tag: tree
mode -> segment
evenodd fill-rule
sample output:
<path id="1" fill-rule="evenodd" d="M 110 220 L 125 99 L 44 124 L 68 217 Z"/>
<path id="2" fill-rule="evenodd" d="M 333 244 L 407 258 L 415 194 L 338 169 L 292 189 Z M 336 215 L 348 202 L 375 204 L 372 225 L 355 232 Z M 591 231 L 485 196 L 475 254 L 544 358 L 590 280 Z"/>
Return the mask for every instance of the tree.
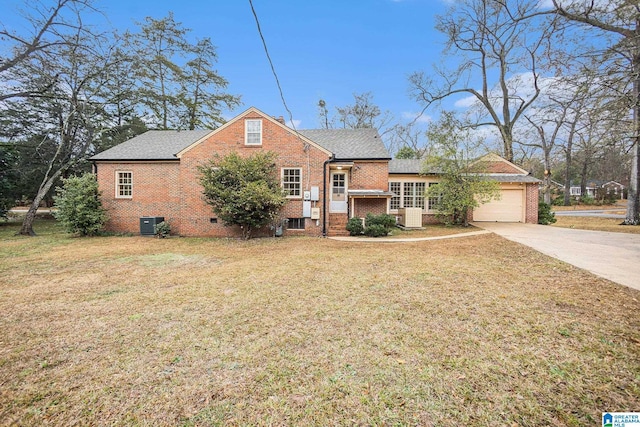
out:
<path id="1" fill-rule="evenodd" d="M 68 35 L 85 31 L 79 18 L 80 14 L 87 9 L 91 9 L 91 0 L 57 0 L 51 5 L 45 5 L 35 2 L 31 4 L 32 10 L 25 17 L 26 24 L 34 30 L 29 34 L 20 34 L 6 27 L 0 21 L 0 39 L 6 46 L 0 52 L 0 79 L 3 83 L 0 87 L 0 101 L 16 98 L 23 98 L 43 95 L 52 85 L 55 80 L 55 75 L 50 78 L 39 80 L 37 76 L 24 73 L 24 63 L 30 63 L 35 66 L 40 62 L 47 61 L 53 51 L 69 42 Z M 31 80 L 32 85 L 24 86 L 25 79 Z M 8 56 L 4 55 L 9 52 Z"/>
<path id="2" fill-rule="evenodd" d="M 540 94 L 540 70 L 547 47 L 552 26 L 544 16 L 537 19 L 521 19 L 537 10 L 539 0 L 516 0 L 505 2 L 493 0 L 463 0 L 455 3 L 445 15 L 438 17 L 436 28 L 447 36 L 445 56 L 455 56 L 458 66 L 453 69 L 435 69 L 435 80 L 431 73 L 417 72 L 409 77 L 413 97 L 423 105 L 423 111 L 447 98 L 457 95 L 466 95 L 471 97 L 477 116 L 472 124 L 474 127 L 489 126 L 496 128 L 501 136 L 504 158 L 513 162 L 514 127 Z"/>
<path id="3" fill-rule="evenodd" d="M 330 119 L 325 101 L 321 99 L 318 104 L 321 127 L 326 129 L 333 128 L 337 121 L 337 127 L 347 129 L 372 128 L 377 130 L 381 136 L 391 130 L 389 126 L 392 120 L 391 114 L 388 111 L 382 112 L 379 107 L 373 101 L 373 95 L 370 91 L 360 94 L 354 93 L 354 104 L 341 107 L 336 107 L 336 113 L 334 117 Z"/>
<path id="4" fill-rule="evenodd" d="M 609 47 L 610 52 L 626 61 L 629 65 L 623 72 L 629 91 L 625 93 L 620 93 L 620 97 L 627 100 L 626 104 L 633 116 L 631 136 L 632 146 L 632 162 L 628 194 L 627 212 L 624 223 L 628 225 L 640 225 L 640 175 L 639 171 L 640 155 L 640 5 L 637 1 L 623 0 L 617 0 L 606 2 L 566 0 L 552 0 L 554 7 L 554 12 L 570 21 L 588 26 L 595 31 L 615 36 L 616 43 Z"/>
<path id="5" fill-rule="evenodd" d="M 398 159 L 418 159 L 419 157 L 417 152 L 412 148 L 408 146 L 402 146 L 396 153 L 395 158 Z"/>
<path id="6" fill-rule="evenodd" d="M 237 225 L 241 227 L 243 239 L 250 239 L 253 231 L 270 223 L 275 219 L 287 200 L 279 179 L 274 161 L 276 156 L 270 152 L 260 152 L 248 157 L 241 157 L 236 152 L 221 158 L 217 156 L 206 165 L 199 168 L 201 183 L 206 202 L 212 206 L 213 210 L 227 226 Z"/>
<path id="7" fill-rule="evenodd" d="M 484 178 L 481 167 L 473 161 L 476 148 L 472 142 L 468 128 L 450 112 L 443 112 L 440 119 L 430 125 L 427 133 L 432 145 L 430 152 L 424 163 L 424 169 L 430 171 L 437 170 L 441 171 L 439 184 L 431 185 L 427 190 L 427 196 L 439 200 L 436 204 L 436 216 L 446 224 L 456 224 L 468 226 L 468 219 L 472 209 L 493 199 L 500 198 L 499 186 L 497 182 Z"/>
<path id="8" fill-rule="evenodd" d="M 54 214 L 56 218 L 67 232 L 84 236 L 96 235 L 102 230 L 107 219 L 107 215 L 101 203 L 97 180 L 95 175 L 91 173 L 87 173 L 81 176 L 63 179 L 63 187 L 56 187 L 56 195 L 54 198 L 56 210 Z"/>
<path id="9" fill-rule="evenodd" d="M 17 170 L 16 166 L 17 160 L 15 153 L 11 149 L 0 146 L 0 218 L 7 218 L 7 213 L 15 204 L 16 200 L 14 190 L 16 180 Z"/>
<path id="10" fill-rule="evenodd" d="M 187 39 L 190 30 L 174 20 L 172 12 L 166 17 L 158 20 L 150 17 L 145 18 L 145 22 L 141 24 L 141 32 L 129 36 L 139 61 L 137 72 L 140 99 L 160 129 L 183 128 L 194 129 L 201 126 L 216 127 L 224 123 L 221 113 L 222 105 L 233 110 L 239 103 L 239 97 L 223 93 L 219 90 L 227 87 L 228 82 L 213 69 L 217 59 L 216 50 L 208 37 L 193 44 Z"/>
<path id="11" fill-rule="evenodd" d="M 227 80 L 220 76 L 213 68 L 217 60 L 216 48 L 208 37 L 200 40 L 191 48 L 194 58 L 187 62 L 181 80 L 181 92 L 180 97 L 183 105 L 184 115 L 179 127 L 185 127 L 191 130 L 201 127 L 214 128 L 225 122 L 221 109 L 222 105 L 231 110 L 240 104 L 240 98 L 219 91 L 229 86 Z"/>
<path id="12" fill-rule="evenodd" d="M 38 206 L 58 180 L 71 170 L 84 162 L 96 138 L 108 123 L 105 106 L 108 101 L 103 98 L 102 90 L 110 76 L 109 70 L 114 63 L 111 54 L 113 50 L 106 40 L 98 35 L 91 35 L 80 29 L 74 34 L 67 35 L 64 43 L 55 44 L 48 53 L 47 61 L 43 61 L 35 65 L 27 62 L 21 64 L 24 73 L 31 73 L 35 80 L 51 79 L 50 87 L 42 97 L 28 97 L 4 101 L 5 118 L 10 125 L 0 131 L 5 138 L 18 141 L 32 141 L 37 149 L 47 146 L 50 154 L 45 159 L 46 165 L 40 176 L 40 184 L 26 215 L 19 233 L 25 235 L 34 235 L 33 222 Z"/>

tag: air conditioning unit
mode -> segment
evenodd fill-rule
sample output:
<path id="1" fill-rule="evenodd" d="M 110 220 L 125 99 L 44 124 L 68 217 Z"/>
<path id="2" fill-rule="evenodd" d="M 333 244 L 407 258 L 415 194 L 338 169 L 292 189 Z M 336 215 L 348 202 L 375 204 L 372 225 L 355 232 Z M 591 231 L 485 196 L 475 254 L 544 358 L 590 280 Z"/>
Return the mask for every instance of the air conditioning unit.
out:
<path id="1" fill-rule="evenodd" d="M 422 208 L 401 208 L 397 210 L 400 217 L 399 224 L 406 228 L 418 228 L 422 227 Z"/>
<path id="2" fill-rule="evenodd" d="M 160 223 L 164 221 L 164 217 L 140 217 L 140 234 L 143 236 L 151 236 L 155 235 L 156 231 L 156 226 Z"/>

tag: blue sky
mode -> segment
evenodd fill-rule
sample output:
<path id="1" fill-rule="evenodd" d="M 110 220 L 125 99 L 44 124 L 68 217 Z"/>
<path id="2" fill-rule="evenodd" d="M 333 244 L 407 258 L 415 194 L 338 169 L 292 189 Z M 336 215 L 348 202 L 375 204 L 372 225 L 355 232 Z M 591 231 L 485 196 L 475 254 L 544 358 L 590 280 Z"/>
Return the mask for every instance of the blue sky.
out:
<path id="1" fill-rule="evenodd" d="M 376 104 L 384 111 L 388 110 L 397 121 L 409 121 L 410 114 L 420 111 L 420 106 L 409 98 L 408 75 L 417 70 L 427 70 L 439 59 L 443 37 L 434 30 L 434 16 L 445 11 L 446 0 L 321 0 L 317 1 L 273 0 L 253 0 L 254 5 L 288 105 L 299 128 L 319 128 L 317 103 L 324 98 L 330 111 L 353 102 L 353 93 L 372 92 Z M 261 42 L 248 0 L 177 1 L 170 0 L 96 0 L 95 6 L 103 12 L 109 22 L 99 19 L 98 26 L 111 26 L 121 31 L 135 28 L 135 23 L 149 16 L 159 19 L 173 11 L 175 20 L 192 30 L 191 37 L 210 37 L 218 49 L 218 70 L 230 83 L 228 92 L 242 96 L 243 105 L 225 116 L 229 118 L 249 107 L 254 106 L 273 116 L 287 116 Z M 21 0 L 1 0 L 4 17 L 0 19 L 6 26 L 15 23 L 9 10 L 15 11 L 24 6 Z M 53 0 L 41 0 L 46 5 Z"/>

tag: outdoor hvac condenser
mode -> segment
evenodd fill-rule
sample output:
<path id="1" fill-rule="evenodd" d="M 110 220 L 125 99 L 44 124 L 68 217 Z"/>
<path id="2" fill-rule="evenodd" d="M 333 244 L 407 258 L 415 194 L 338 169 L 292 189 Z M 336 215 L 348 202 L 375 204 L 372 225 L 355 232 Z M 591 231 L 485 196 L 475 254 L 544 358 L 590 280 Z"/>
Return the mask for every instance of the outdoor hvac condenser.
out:
<path id="1" fill-rule="evenodd" d="M 400 217 L 399 224 L 404 227 L 409 228 L 418 228 L 422 227 L 422 208 L 401 208 L 398 210 L 398 214 Z"/>
<path id="2" fill-rule="evenodd" d="M 140 217 L 140 234 L 144 236 L 152 236 L 156 234 L 156 225 L 164 221 L 164 217 Z"/>

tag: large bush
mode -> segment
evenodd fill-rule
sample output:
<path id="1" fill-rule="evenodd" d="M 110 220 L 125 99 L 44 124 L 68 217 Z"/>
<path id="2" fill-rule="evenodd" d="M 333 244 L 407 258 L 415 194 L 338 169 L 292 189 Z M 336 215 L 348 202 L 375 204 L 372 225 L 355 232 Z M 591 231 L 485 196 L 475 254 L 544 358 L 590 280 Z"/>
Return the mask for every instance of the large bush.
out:
<path id="1" fill-rule="evenodd" d="M 539 202 L 538 209 L 538 224 L 547 225 L 552 224 L 556 222 L 555 213 L 551 209 L 550 205 L 543 202 Z"/>
<path id="2" fill-rule="evenodd" d="M 241 157 L 236 153 L 232 153 L 225 157 L 216 157 L 207 165 L 199 168 L 200 174 L 200 182 L 203 187 L 206 202 L 212 206 L 213 210 L 222 220 L 225 225 L 237 225 L 241 227 L 243 239 L 250 239 L 253 230 L 267 225 L 277 218 L 279 212 L 286 202 L 286 196 L 281 186 L 275 163 L 275 154 L 268 152 L 258 152 L 250 157 Z"/>
<path id="3" fill-rule="evenodd" d="M 386 236 L 396 224 L 395 217 L 391 215 L 385 214 L 375 215 L 368 213 L 365 219 L 365 225 L 364 234 L 371 237 L 377 237 Z"/>
<path id="4" fill-rule="evenodd" d="M 346 228 L 349 232 L 351 236 L 357 236 L 362 234 L 364 230 L 364 226 L 363 226 L 361 218 L 355 217 L 353 217 L 349 219 L 347 223 Z"/>
<path id="5" fill-rule="evenodd" d="M 54 206 L 56 209 L 53 214 L 67 232 L 84 236 L 97 234 L 102 230 L 107 219 L 106 212 L 102 206 L 98 189 L 98 184 L 95 176 L 89 172 L 81 176 L 63 179 L 63 187 L 56 187 L 56 196 L 54 196 Z"/>

